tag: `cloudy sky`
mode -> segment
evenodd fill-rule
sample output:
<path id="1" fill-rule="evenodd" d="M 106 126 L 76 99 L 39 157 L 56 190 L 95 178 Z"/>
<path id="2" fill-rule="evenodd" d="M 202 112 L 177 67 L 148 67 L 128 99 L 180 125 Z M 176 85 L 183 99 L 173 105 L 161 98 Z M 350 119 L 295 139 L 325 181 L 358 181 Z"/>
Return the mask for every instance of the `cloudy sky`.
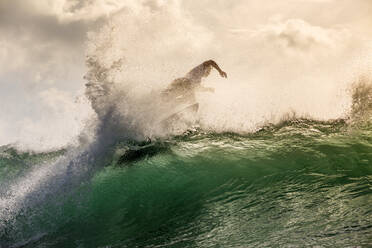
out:
<path id="1" fill-rule="evenodd" d="M 249 67 L 262 72 L 255 74 L 256 78 L 268 73 L 264 69 L 269 60 L 277 69 L 281 62 L 268 51 L 275 45 L 275 50 L 285 50 L 287 58 L 302 57 L 311 58 L 314 53 L 323 53 L 331 48 L 349 50 L 367 46 L 372 35 L 372 0 L 239 0 L 235 1 L 225 0 L 175 1 L 155 0 L 22 0 L 0 0 L 0 145 L 17 142 L 28 147 L 40 147 L 44 149 L 65 145 L 81 131 L 84 122 L 93 112 L 83 96 L 85 84 L 83 77 L 87 70 L 85 63 L 87 44 L 87 32 L 99 32 L 100 28 L 111 22 L 116 15 L 124 19 L 142 15 L 144 10 L 155 13 L 165 8 L 174 12 L 166 21 L 172 22 L 172 18 L 182 18 L 189 20 L 186 24 L 182 22 L 185 36 L 192 37 L 187 42 L 202 43 L 210 48 L 207 52 L 201 52 L 193 59 L 183 61 L 193 63 L 207 56 L 218 58 L 232 71 L 240 65 L 242 71 Z M 121 27 L 121 35 L 131 37 L 139 19 L 128 23 L 128 27 Z M 259 56 L 253 52 L 259 42 L 262 53 Z M 341 55 L 334 56 L 332 63 L 338 58 L 349 55 L 343 51 Z M 173 41 L 172 33 L 167 33 L 167 39 Z M 243 52 L 248 53 L 243 59 L 238 56 Z M 298 62 L 295 58 L 291 63 L 287 61 L 287 66 Z M 148 21 L 140 27 L 151 27 Z M 162 29 L 154 22 L 154 29 Z M 184 57 L 188 54 L 172 52 Z M 272 74 L 279 73 L 273 69 Z M 168 24 L 159 22 L 162 26 Z"/>

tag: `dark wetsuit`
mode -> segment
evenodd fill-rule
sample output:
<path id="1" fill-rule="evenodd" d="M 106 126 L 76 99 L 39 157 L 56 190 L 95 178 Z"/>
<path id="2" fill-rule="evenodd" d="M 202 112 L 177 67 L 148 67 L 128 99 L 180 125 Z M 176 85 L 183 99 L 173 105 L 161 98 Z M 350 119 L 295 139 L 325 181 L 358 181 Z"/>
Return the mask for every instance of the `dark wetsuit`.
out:
<path id="1" fill-rule="evenodd" d="M 195 103 L 195 90 L 200 86 L 201 82 L 201 78 L 208 75 L 211 67 L 205 63 L 203 63 L 194 68 L 183 77 L 173 80 L 169 87 L 162 92 L 163 98 L 168 101 L 174 101 L 178 103 Z"/>

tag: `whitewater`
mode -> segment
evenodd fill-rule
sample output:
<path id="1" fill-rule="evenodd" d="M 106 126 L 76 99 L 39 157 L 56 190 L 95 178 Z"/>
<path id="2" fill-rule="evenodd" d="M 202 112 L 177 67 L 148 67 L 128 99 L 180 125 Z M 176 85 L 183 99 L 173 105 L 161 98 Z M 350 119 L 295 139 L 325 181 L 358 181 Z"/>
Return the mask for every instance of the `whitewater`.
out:
<path id="1" fill-rule="evenodd" d="M 178 1 L 154 7 L 136 4 L 114 14 L 99 30 L 89 32 L 86 43 L 85 98 L 94 113 L 87 119 L 75 142 L 53 149 L 24 148 L 21 143 L 0 146 L 0 247 L 326 247 L 372 247 L 372 50 L 369 41 L 341 28 L 324 28 L 296 18 L 284 19 L 277 17 L 253 28 L 226 27 L 228 32 L 199 23 L 183 12 Z M 203 92 L 196 95 L 199 106 L 199 113 L 176 120 L 166 128 L 158 123 L 174 110 L 160 101 L 160 92 L 174 79 L 183 75 L 195 66 L 213 57 L 228 74 L 228 79 L 220 79 L 215 71 L 202 84 L 215 89 L 215 93 Z M 150 144 L 152 149 L 133 155 L 133 151 Z"/>

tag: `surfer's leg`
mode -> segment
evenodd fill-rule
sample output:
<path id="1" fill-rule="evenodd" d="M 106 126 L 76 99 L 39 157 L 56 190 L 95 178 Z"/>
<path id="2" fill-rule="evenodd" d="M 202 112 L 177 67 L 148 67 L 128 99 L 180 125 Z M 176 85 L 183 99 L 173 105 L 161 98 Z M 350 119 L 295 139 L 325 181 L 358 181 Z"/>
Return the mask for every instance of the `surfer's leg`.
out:
<path id="1" fill-rule="evenodd" d="M 195 109 L 192 109 L 196 112 L 198 112 L 199 107 L 199 103 L 197 103 L 192 107 Z"/>

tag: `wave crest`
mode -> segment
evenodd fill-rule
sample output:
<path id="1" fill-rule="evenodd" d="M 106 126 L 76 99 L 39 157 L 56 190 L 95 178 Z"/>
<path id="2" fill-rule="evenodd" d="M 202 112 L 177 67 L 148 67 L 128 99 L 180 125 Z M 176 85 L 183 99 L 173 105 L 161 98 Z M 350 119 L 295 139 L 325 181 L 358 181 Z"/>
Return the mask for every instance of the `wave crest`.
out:
<path id="1" fill-rule="evenodd" d="M 354 84 L 352 90 L 352 102 L 351 117 L 354 122 L 370 122 L 372 119 L 372 78 L 368 75 L 362 75 Z"/>

